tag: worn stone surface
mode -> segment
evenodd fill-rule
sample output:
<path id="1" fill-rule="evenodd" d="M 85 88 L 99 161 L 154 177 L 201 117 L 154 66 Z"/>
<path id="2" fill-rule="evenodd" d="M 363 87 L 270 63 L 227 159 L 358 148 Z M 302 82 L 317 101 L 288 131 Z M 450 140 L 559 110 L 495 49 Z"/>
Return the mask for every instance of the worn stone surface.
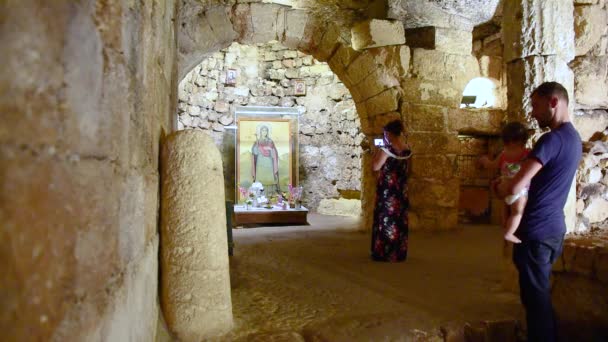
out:
<path id="1" fill-rule="evenodd" d="M 317 210 L 318 214 L 329 215 L 359 217 L 361 214 L 361 201 L 357 199 L 342 199 L 322 199 L 319 204 Z"/>
<path id="2" fill-rule="evenodd" d="M 427 105 L 411 104 L 406 109 L 402 107 L 404 123 L 407 125 L 409 131 L 414 132 L 445 132 L 447 124 L 447 117 L 448 109 L 444 107 Z"/>
<path id="3" fill-rule="evenodd" d="M 608 127 L 608 111 L 600 110 L 598 111 L 585 112 L 583 111 L 577 111 L 573 117 L 573 122 L 583 141 L 589 140 L 596 132 L 600 132 L 606 127 Z"/>
<path id="4" fill-rule="evenodd" d="M 424 48 L 424 49 L 441 51 L 447 53 L 461 55 L 470 55 L 472 51 L 472 32 L 470 31 L 455 29 L 430 26 L 412 29 L 408 29 L 405 33 L 407 45 L 413 48 Z"/>
<path id="5" fill-rule="evenodd" d="M 574 43 L 574 32 L 572 28 L 574 24 L 574 8 L 572 0 L 557 0 L 549 2 L 541 0 L 516 0 L 505 2 L 503 10 L 503 18 L 502 29 L 504 46 L 509 47 L 504 50 L 505 62 L 509 63 L 517 59 L 540 55 L 544 56 L 553 55 L 567 62 L 573 59 L 575 54 Z M 554 24 L 559 21 L 559 25 Z"/>
<path id="6" fill-rule="evenodd" d="M 571 64 L 574 75 L 574 93 L 577 108 L 585 109 L 608 108 L 608 55 L 595 57 L 591 56 L 577 57 Z"/>
<path id="7" fill-rule="evenodd" d="M 192 130 L 174 132 L 165 139 L 161 156 L 162 162 L 161 241 L 161 303 L 165 319 L 169 328 L 181 341 L 195 341 L 225 333 L 231 329 L 233 324 L 225 214 L 217 215 L 225 212 L 222 162 L 222 158 L 212 139 L 204 132 Z"/>
<path id="8" fill-rule="evenodd" d="M 452 109 L 448 111 L 448 131 L 471 134 L 485 134 L 498 135 L 501 130 L 501 125 L 505 116 L 505 112 L 500 110 L 488 110 L 464 109 Z"/>
<path id="9" fill-rule="evenodd" d="M 529 116 L 531 109 L 530 96 L 532 92 L 537 86 L 546 81 L 556 81 L 560 83 L 567 89 L 569 94 L 574 94 L 574 76 L 566 61 L 554 55 L 545 57 L 541 56 L 534 56 L 521 59 L 507 65 L 508 79 L 508 114 L 510 120 L 524 119 L 527 120 L 530 126 L 535 127 L 536 123 L 534 119 Z M 570 101 L 571 108 L 574 101 Z"/>
<path id="10" fill-rule="evenodd" d="M 394 0 L 388 2 L 388 18 L 403 20 L 407 28 L 412 28 L 428 26 L 444 27 L 464 29 L 472 30 L 474 26 L 490 20 L 495 13 L 499 4 L 497 0 L 486 1 L 480 0 L 450 1 L 442 1 L 444 0 L 430 2 L 424 1 L 408 1 Z"/>
<path id="11" fill-rule="evenodd" d="M 606 295 L 608 291 L 608 237 L 604 232 L 584 235 L 574 235 L 567 238 L 565 242 L 562 257 L 554 266 L 553 273 L 553 284 L 552 297 L 554 306 L 560 318 L 560 334 L 566 338 L 572 339 L 597 340 L 605 336 L 605 328 L 608 324 L 608 299 Z"/>
<path id="12" fill-rule="evenodd" d="M 0 85 L 6 90 L 0 98 L 0 107 L 5 114 L 0 117 L 0 162 L 2 169 L 0 180 L 0 233 L 3 243 L 0 263 L 4 268 L 0 288 L 3 295 L 0 323 L 5 339 L 11 341 L 42 340 L 154 340 L 158 307 L 156 303 L 158 271 L 157 251 L 158 179 L 158 148 L 161 131 L 171 130 L 171 116 L 165 114 L 175 110 L 173 91 L 176 70 L 175 25 L 171 20 L 176 14 L 176 2 L 150 1 L 130 4 L 89 2 L 76 4 L 60 1 L 42 5 L 39 1 L 21 1 L 18 6 L 3 6 L 0 16 L 4 49 Z"/>
<path id="13" fill-rule="evenodd" d="M 454 229 L 458 222 L 458 210 L 454 208 L 450 208 L 435 206 L 428 206 L 421 208 L 412 208 L 409 213 L 409 224 L 410 229 L 415 230 L 437 231 Z"/>
<path id="14" fill-rule="evenodd" d="M 208 8 L 204 8 L 200 3 L 188 2 L 180 8 L 178 19 L 180 27 L 178 39 L 178 71 L 180 79 L 194 67 L 207 54 L 211 53 L 228 45 L 234 41 L 239 36 L 239 32 L 234 29 L 230 19 L 230 9 L 223 6 Z"/>
<path id="15" fill-rule="evenodd" d="M 403 23 L 399 21 L 394 21 L 374 19 L 369 19 L 355 24 L 351 30 L 351 41 L 352 45 L 355 50 L 360 50 L 377 47 L 392 45 L 400 45 L 405 43 L 405 37 Z"/>
<path id="16" fill-rule="evenodd" d="M 470 55 L 459 55 L 449 54 L 444 52 L 415 48 L 412 54 L 412 72 L 413 76 L 424 80 L 433 81 L 446 81 L 455 88 L 460 89 L 460 95 L 464 87 L 471 79 L 480 76 L 479 65 L 477 59 Z"/>
<path id="17" fill-rule="evenodd" d="M 605 34 L 606 28 L 608 24 L 608 12 L 599 5 L 591 5 L 587 6 L 575 6 L 574 11 L 575 50 L 577 56 L 586 55 L 600 40 L 602 35 Z"/>

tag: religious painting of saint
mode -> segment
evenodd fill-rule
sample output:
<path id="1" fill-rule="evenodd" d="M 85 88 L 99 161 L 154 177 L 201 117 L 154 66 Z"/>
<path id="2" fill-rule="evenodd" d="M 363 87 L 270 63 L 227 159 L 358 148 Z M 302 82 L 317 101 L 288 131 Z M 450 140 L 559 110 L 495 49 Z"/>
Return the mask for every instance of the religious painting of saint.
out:
<path id="1" fill-rule="evenodd" d="M 295 80 L 294 83 L 294 95 L 298 96 L 301 95 L 306 95 L 306 84 L 304 80 Z"/>
<path id="2" fill-rule="evenodd" d="M 291 136 L 289 120 L 279 119 L 269 119 L 265 120 L 253 119 L 239 119 L 237 123 L 237 185 L 247 188 L 254 182 L 259 182 L 264 186 L 265 194 L 270 195 L 281 191 L 285 191 L 292 182 L 291 177 Z"/>
<path id="3" fill-rule="evenodd" d="M 237 71 L 236 69 L 228 69 L 226 72 L 226 79 L 225 84 L 228 85 L 236 85 Z"/>

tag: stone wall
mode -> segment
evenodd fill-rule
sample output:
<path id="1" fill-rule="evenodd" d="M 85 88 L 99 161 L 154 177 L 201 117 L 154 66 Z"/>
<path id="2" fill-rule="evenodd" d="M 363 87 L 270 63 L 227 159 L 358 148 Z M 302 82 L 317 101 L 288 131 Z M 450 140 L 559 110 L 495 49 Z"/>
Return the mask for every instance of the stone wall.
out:
<path id="1" fill-rule="evenodd" d="M 584 158 L 580 165 L 577 180 L 577 201 L 576 205 L 577 221 L 574 231 L 582 232 L 597 228 L 608 229 L 608 139 L 606 135 L 608 127 L 608 3 L 604 1 L 581 1 L 575 0 L 574 14 L 575 26 L 575 45 L 576 57 L 570 64 L 574 72 L 574 122 L 584 142 Z"/>
<path id="2" fill-rule="evenodd" d="M 604 231 L 591 235 L 580 236 L 572 235 L 565 240 L 562 256 L 555 263 L 553 269 L 552 296 L 553 302 L 559 321 L 560 334 L 564 340 L 599 341 L 608 338 L 606 327 L 608 327 L 608 234 Z"/>
<path id="3" fill-rule="evenodd" d="M 175 25 L 176 1 L 117 2 L 99 1 L 25 1 L 2 3 L 0 13 L 3 59 L 0 74 L 0 166 L 0 264 L 3 270 L 0 282 L 0 328 L 6 341 L 153 341 L 158 315 L 157 293 L 158 281 L 158 148 L 162 131 L 169 131 L 176 104 L 172 89 L 177 88 Z"/>
<path id="4" fill-rule="evenodd" d="M 234 135 L 224 127 L 234 125 L 235 110 L 236 106 L 266 106 L 297 107 L 302 114 L 299 118 L 299 143 L 300 183 L 305 189 L 305 202 L 315 211 L 321 200 L 352 196 L 359 200 L 361 169 L 361 142 L 364 136 L 361 132 L 359 120 L 351 94 L 326 64 L 318 61 L 311 56 L 285 47 L 277 43 L 242 45 L 235 43 L 229 47 L 213 54 L 204 60 L 185 76 L 179 86 L 178 129 L 200 129 L 209 133 L 223 152 L 226 188 L 227 198 L 234 199 Z M 294 95 L 294 80 L 303 80 L 306 84 L 306 95 Z M 237 70 L 236 85 L 226 85 L 226 74 L 229 68 Z"/>

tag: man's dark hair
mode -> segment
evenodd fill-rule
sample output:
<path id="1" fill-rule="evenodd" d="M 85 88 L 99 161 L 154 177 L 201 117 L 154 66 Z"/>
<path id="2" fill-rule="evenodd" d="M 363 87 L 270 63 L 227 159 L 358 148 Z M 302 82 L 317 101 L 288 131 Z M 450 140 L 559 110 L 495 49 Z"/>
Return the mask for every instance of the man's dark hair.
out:
<path id="1" fill-rule="evenodd" d="M 404 131 L 404 127 L 401 121 L 399 120 L 393 120 L 385 125 L 383 129 L 388 132 L 394 135 L 399 136 Z"/>
<path id="2" fill-rule="evenodd" d="M 544 97 L 556 96 L 562 98 L 569 104 L 569 98 L 568 93 L 564 86 L 559 83 L 555 82 L 545 82 L 540 85 L 532 92 L 531 96 L 536 95 Z"/>
<path id="3" fill-rule="evenodd" d="M 519 142 L 525 144 L 529 137 L 528 131 L 526 127 L 522 124 L 518 122 L 509 122 L 502 130 L 502 139 L 504 143 Z"/>

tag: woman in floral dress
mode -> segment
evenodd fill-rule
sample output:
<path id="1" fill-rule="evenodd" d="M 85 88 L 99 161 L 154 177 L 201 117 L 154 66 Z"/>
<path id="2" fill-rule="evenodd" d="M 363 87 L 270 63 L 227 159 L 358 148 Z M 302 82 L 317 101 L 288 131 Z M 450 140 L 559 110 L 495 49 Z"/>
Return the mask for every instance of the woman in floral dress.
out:
<path id="1" fill-rule="evenodd" d="M 385 147 L 377 150 L 372 159 L 374 171 L 379 171 L 375 204 L 374 219 L 372 230 L 371 254 L 372 260 L 394 262 L 403 261 L 407 258 L 408 240 L 408 210 L 409 204 L 407 192 L 408 165 L 411 152 L 409 145 L 404 140 L 403 132 L 404 128 L 400 120 L 395 120 L 384 126 L 384 135 Z"/>

